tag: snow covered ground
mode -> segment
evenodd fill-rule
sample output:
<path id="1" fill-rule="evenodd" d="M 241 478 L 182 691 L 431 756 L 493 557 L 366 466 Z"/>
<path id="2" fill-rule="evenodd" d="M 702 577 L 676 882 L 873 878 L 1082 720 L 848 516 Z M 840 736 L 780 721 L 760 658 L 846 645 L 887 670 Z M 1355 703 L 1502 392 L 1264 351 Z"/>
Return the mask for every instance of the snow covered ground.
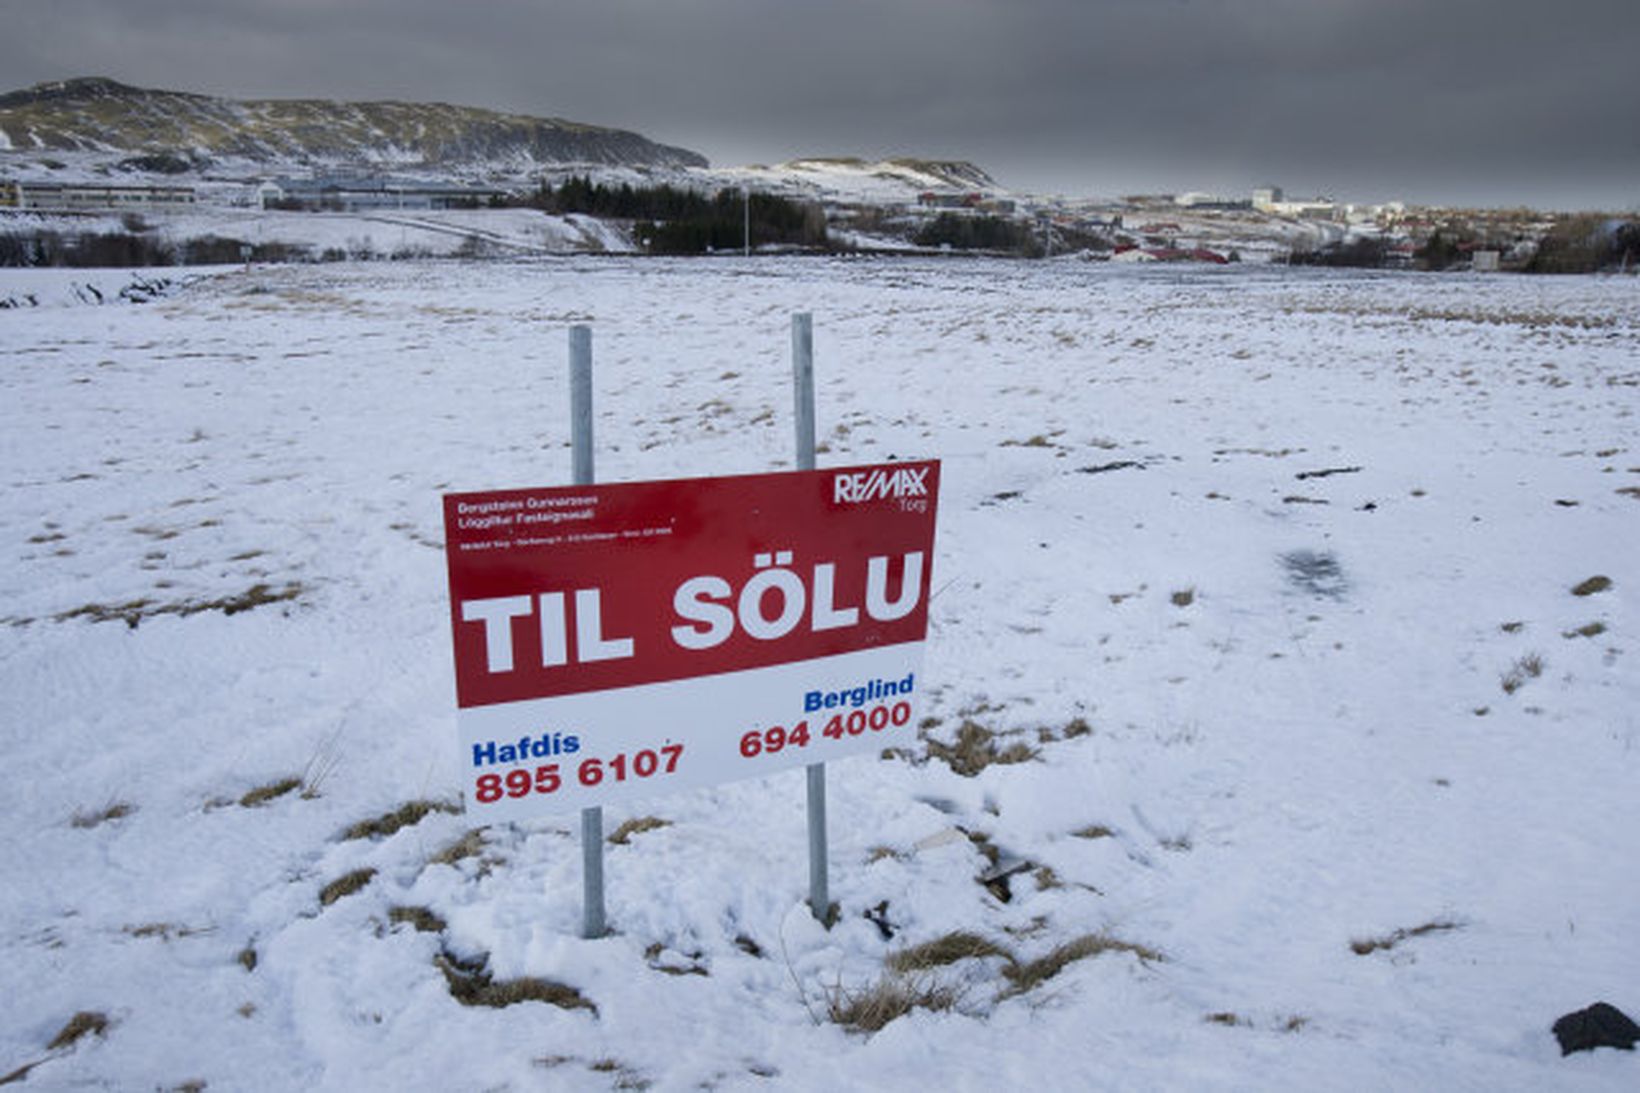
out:
<path id="1" fill-rule="evenodd" d="M 34 295 L 37 306 L 0 310 L 0 734 L 6 759 L 0 799 L 0 1073 L 27 1089 L 1634 1089 L 1640 1057 L 1608 1049 L 1561 1058 L 1549 1025 L 1598 999 L 1640 1015 L 1640 552 L 1640 297 L 1635 280 L 1333 274 L 1261 267 L 1124 269 L 1070 262 L 570 258 L 171 271 L 170 295 L 141 305 L 120 300 L 126 271 L 0 271 L 0 299 Z M 606 831 L 640 818 L 665 821 L 607 848 L 609 938 L 581 940 L 578 818 L 567 815 L 473 834 L 461 814 L 439 500 L 442 492 L 568 482 L 566 326 L 593 325 L 600 481 L 790 468 L 789 318 L 814 313 L 823 464 L 928 456 L 944 460 L 922 740 L 830 765 L 831 887 L 842 917 L 828 933 L 808 915 L 803 777 L 798 771 L 606 809 Z M 866 1034 L 833 1019 L 896 993 L 926 1003 Z"/>
<path id="2" fill-rule="evenodd" d="M 603 221 L 580 215 L 556 216 L 530 209 L 431 210 L 389 210 L 355 213 L 334 212 L 310 213 L 203 207 L 190 212 L 139 214 L 154 239 L 180 252 L 187 243 L 213 239 L 236 240 L 256 248 L 277 244 L 318 257 L 340 255 L 358 259 L 375 258 L 592 253 L 630 253 L 634 247 L 622 232 Z M 120 216 L 112 213 L 97 217 L 39 213 L 10 213 L 0 218 L 0 234 L 32 235 L 38 232 L 56 232 L 66 237 L 128 231 Z"/>

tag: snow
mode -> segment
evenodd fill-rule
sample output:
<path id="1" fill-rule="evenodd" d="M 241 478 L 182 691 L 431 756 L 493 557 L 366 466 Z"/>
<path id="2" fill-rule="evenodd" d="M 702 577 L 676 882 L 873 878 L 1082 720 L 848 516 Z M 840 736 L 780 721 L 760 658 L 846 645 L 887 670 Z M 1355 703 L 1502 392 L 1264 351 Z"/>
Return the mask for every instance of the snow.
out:
<path id="1" fill-rule="evenodd" d="M 583 215 L 554 216 L 532 209 L 410 210 L 369 213 L 306 213 L 200 206 L 196 211 L 135 214 L 163 241 L 178 249 L 190 241 L 214 238 L 236 240 L 256 246 L 276 243 L 307 250 L 315 257 L 334 253 L 356 258 L 383 257 L 444 257 L 475 252 L 500 255 L 586 253 L 630 253 L 634 248 L 624 234 L 608 223 Z M 127 231 L 119 215 L 111 213 L 95 217 L 55 215 L 47 213 L 14 213 L 0 220 L 0 230 L 20 235 L 51 230 L 66 235 Z"/>
<path id="2" fill-rule="evenodd" d="M 755 189 L 804 193 L 832 202 L 883 204 L 911 204 L 924 192 L 998 192 L 998 186 L 975 167 L 976 179 L 958 183 L 952 175 L 919 168 L 919 161 L 867 161 L 849 157 L 800 159 L 778 164 L 690 170 L 694 176 L 715 181 L 716 185 L 748 185 Z"/>
<path id="3" fill-rule="evenodd" d="M 36 1062 L 19 1088 L 414 1089 L 574 1088 L 1633 1089 L 1640 1059 L 1611 1049 L 1561 1059 L 1550 1024 L 1599 999 L 1640 1014 L 1638 665 L 1639 307 L 1634 281 L 900 259 L 578 258 L 172 270 L 169 296 L 141 305 L 120 300 L 128 271 L 0 271 L 1 327 L 0 733 L 5 755 L 0 903 L 0 1076 Z M 910 738 L 899 755 L 829 766 L 831 888 L 842 918 L 829 932 L 808 916 L 802 774 L 791 772 L 606 809 L 606 831 L 635 816 L 670 822 L 607 850 L 609 938 L 581 940 L 578 818 L 562 815 L 484 832 L 481 854 L 434 862 L 468 827 L 441 809 L 383 838 L 344 838 L 347 828 L 416 800 L 459 802 L 439 495 L 568 481 L 566 325 L 594 326 L 600 481 L 754 472 L 791 466 L 789 315 L 814 313 L 823 464 L 931 456 L 945 461 L 926 677 L 933 739 L 949 744 L 969 719 L 1038 754 L 963 777 Z M 827 1008 L 883 980 L 887 955 L 961 929 L 1029 961 L 1088 934 L 1127 942 L 1015 994 L 997 956 L 931 969 L 917 981 L 958 990 L 955 1010 L 916 1009 L 869 1036 L 827 1021 Z M 441 956 L 570 985 L 596 1008 L 461 1006 L 436 962 Z M 1005 902 L 975 880 L 990 864 L 967 832 L 1028 863 Z M 46 1045 L 81 1010 L 106 1015 L 107 1028 L 56 1050 Z M 361 890 L 322 905 L 320 890 L 357 869 L 376 870 Z M 304 786 L 255 806 L 245 796 L 288 777 Z M 426 908 L 443 927 L 420 932 L 393 909 Z M 1584 597 L 1571 589 L 1598 574 L 1612 586 Z"/>

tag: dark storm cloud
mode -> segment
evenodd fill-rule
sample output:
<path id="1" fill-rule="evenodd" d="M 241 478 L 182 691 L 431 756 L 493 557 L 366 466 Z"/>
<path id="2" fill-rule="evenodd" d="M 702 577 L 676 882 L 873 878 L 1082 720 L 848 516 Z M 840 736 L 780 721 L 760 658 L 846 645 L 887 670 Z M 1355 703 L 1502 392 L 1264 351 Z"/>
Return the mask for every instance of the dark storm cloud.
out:
<path id="1" fill-rule="evenodd" d="M 904 154 L 972 158 L 1010 185 L 1105 193 L 1135 189 L 1242 189 L 1266 180 L 1343 197 L 1632 206 L 1640 201 L 1640 113 L 1632 83 L 1632 44 L 1640 35 L 1640 7 L 1631 0 L 1568 0 L 1552 5 L 1509 0 L 701 0 L 457 3 L 447 0 L 65 0 L 11 3 L 0 59 L 8 86 L 97 73 L 139 84 L 238 96 L 436 99 L 625 127 L 706 153 L 717 163 L 768 162 L 803 154 Z"/>

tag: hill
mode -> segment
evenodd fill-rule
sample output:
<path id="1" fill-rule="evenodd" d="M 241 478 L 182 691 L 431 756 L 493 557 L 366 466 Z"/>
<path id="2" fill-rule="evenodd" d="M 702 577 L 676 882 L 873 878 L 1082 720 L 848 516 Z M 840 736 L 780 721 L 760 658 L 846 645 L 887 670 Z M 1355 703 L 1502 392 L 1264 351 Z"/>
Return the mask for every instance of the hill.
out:
<path id="1" fill-rule="evenodd" d="M 181 92 L 136 88 L 105 78 L 81 78 L 38 85 L 0 96 L 0 149 L 15 153 L 76 154 L 129 170 L 177 174 L 203 169 L 222 159 L 259 164 L 423 168 L 459 173 L 479 165 L 519 170 L 563 164 L 673 168 L 706 167 L 709 161 L 696 152 L 657 143 L 630 131 L 441 103 L 341 102 L 326 100 L 237 100 Z"/>

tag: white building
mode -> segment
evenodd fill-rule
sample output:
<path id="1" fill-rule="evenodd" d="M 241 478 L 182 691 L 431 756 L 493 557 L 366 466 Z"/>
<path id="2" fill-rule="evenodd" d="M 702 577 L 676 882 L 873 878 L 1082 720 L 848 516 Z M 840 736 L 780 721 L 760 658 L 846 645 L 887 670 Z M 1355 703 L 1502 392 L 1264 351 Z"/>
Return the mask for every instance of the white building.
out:
<path id="1" fill-rule="evenodd" d="M 435 184 L 387 178 L 367 178 L 334 175 L 303 179 L 281 178 L 263 182 L 256 190 L 262 208 L 296 207 L 301 209 L 343 211 L 424 210 L 478 207 L 505 195 L 504 191 L 485 188 Z"/>
<path id="2" fill-rule="evenodd" d="M 194 188 L 189 186 L 131 185 L 14 181 L 0 185 L 0 206 L 22 209 L 49 211 L 102 211 L 176 209 L 192 206 L 196 200 Z"/>

